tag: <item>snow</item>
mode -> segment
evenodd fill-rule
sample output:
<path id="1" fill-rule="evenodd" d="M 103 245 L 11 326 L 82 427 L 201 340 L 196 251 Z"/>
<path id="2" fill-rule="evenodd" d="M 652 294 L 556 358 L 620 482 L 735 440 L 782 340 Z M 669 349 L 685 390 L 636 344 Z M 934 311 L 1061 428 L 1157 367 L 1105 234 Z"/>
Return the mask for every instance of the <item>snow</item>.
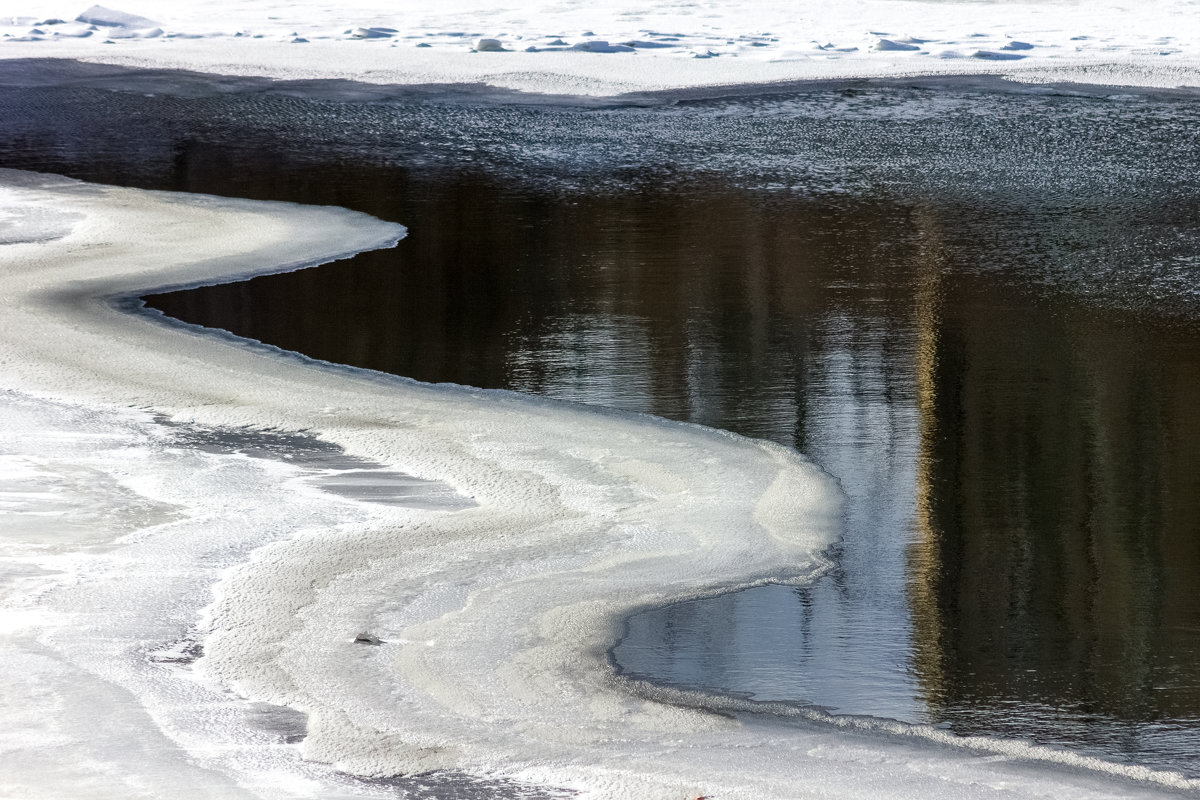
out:
<path id="1" fill-rule="evenodd" d="M 130 66 L 300 79 L 333 78 L 380 84 L 464 83 L 533 92 L 588 96 L 805 80 L 928 74 L 995 74 L 1032 82 L 1075 82 L 1167 88 L 1200 86 L 1200 6 L 1193 0 L 1155 0 L 1133 4 L 1114 2 L 912 2 L 908 0 L 857 0 L 797 3 L 786 0 L 657 3 L 604 0 L 585 4 L 551 2 L 535 5 L 452 0 L 418 8 L 377 0 L 258 3 L 236 0 L 193 3 L 127 0 L 114 10 L 95 6 L 84 11 L 66 0 L 27 0 L 9 4 L 12 16 L 0 18 L 0 58 L 56 57 Z"/>

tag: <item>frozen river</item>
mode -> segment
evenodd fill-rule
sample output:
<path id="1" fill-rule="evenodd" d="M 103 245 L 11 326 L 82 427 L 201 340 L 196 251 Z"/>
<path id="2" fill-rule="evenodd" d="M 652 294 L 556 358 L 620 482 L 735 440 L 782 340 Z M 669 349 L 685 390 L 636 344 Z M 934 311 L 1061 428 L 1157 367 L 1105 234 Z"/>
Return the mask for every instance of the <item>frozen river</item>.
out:
<path id="1" fill-rule="evenodd" d="M 815 761 L 850 765 L 816 774 L 821 787 L 864 780 L 874 759 L 940 758 L 948 742 L 1051 762 L 1084 763 L 1101 774 L 1187 787 L 1193 777 L 1200 706 L 1197 509 L 1200 437 L 1189 408 L 1200 371 L 1196 109 L 1191 100 L 1111 93 L 1006 93 L 969 88 L 847 84 L 779 95 L 633 108 L 541 108 L 421 102 L 349 103 L 237 94 L 200 100 L 51 88 L 0 91 L 1 163 L 119 185 L 352 208 L 409 227 L 400 245 L 323 267 L 150 298 L 163 312 L 323 360 L 423 380 L 510 390 L 710 426 L 802 451 L 837 480 L 847 499 L 834 546 L 817 546 L 823 533 L 786 552 L 729 553 L 671 592 L 650 567 L 602 589 L 642 609 L 663 595 L 707 595 L 633 616 L 612 656 L 621 671 L 661 687 L 721 693 L 712 705 L 748 719 L 762 787 L 788 786 L 771 748 L 805 747 Z M 194 398 L 179 411 L 147 389 L 140 405 L 206 428 L 161 434 L 216 461 L 250 451 L 242 470 L 319 469 L 367 529 L 378 514 L 488 515 L 492 503 L 511 504 L 507 524 L 558 525 L 577 511 L 622 507 L 607 482 L 572 484 L 572 514 L 525 520 L 522 500 L 473 492 L 470 468 L 335 431 L 329 448 L 320 422 L 245 411 L 207 419 Z M 478 743 L 465 754 L 407 755 L 401 765 L 476 770 L 587 790 L 623 753 L 581 726 L 566 756 L 538 718 L 475 700 L 457 705 L 406 662 L 400 675 L 434 698 L 466 718 L 520 721 L 527 744 L 506 744 L 450 724 L 424 746 L 441 749 L 461 736 Z M 385 601 L 388 581 L 377 575 L 355 619 L 413 630 L 526 574 L 517 560 L 478 580 L 442 564 L 465 594 L 400 584 L 405 601 Z M 492 458 L 530 430 L 485 409 L 522 400 L 472 393 L 444 434 L 493 437 L 476 456 Z M 602 413 L 594 424 L 637 447 L 665 435 L 681 453 L 707 451 L 707 433 Z M 721 467 L 755 455 L 708 455 L 707 498 L 725 498 L 734 510 L 686 522 L 709 547 L 754 486 L 721 486 Z M 672 512 L 665 507 L 614 526 L 640 547 L 691 552 L 666 536 Z M 305 707 L 315 699 L 226 662 L 249 696 Z M 339 753 L 329 728 L 313 747 L 350 772 L 387 773 L 392 762 Z M 338 702 L 385 731 L 397 721 L 372 719 L 378 697 L 358 687 Z M 571 574 L 596 569 L 547 544 L 534 563 Z M 532 403 L 562 436 L 587 409 Z M 315 687 L 330 678 L 338 657 L 322 650 L 320 663 L 291 666 Z M 758 702 L 762 711 L 802 720 L 794 741 L 754 714 Z M 561 469 L 524 443 L 512 469 Z M 160 501 L 139 511 L 140 524 L 160 525 L 174 512 Z M 897 733 L 925 740 L 915 758 L 890 751 Z M 359 502 L 405 495 L 420 501 L 376 513 Z M 342 523 L 307 489 L 314 525 Z M 303 735 L 283 712 L 264 712 L 283 738 Z M 328 609 L 354 595 L 344 587 L 304 601 Z M 1023 791 L 1025 775 L 987 778 L 993 791 Z M 455 390 L 449 386 L 403 426 L 420 425 Z M 333 381 L 352 373 L 308 363 L 294 366 Z M 309 627 L 252 634 L 309 641 Z M 940 780 L 969 768 L 952 761 L 928 767 Z M 670 496 L 664 472 L 634 471 Z M 698 757 L 691 751 L 667 758 L 682 773 Z M 299 551 L 311 571 L 334 554 Z M 237 430 L 284 426 L 280 440 Z M 489 691 L 510 692 L 521 682 L 506 674 Z M 123 424 L 146 433 L 163 427 L 154 419 Z M 793 581 L 720 594 L 779 576 Z M 270 585 L 250 570 L 246 592 Z M 142 287 L 204 279 L 165 276 Z M 659 468 L 683 475 L 684 455 Z M 851 744 L 838 739 L 839 724 L 855 728 Z M 818 709 L 861 716 L 837 722 Z M 896 789 L 924 797 L 920 782 Z"/>

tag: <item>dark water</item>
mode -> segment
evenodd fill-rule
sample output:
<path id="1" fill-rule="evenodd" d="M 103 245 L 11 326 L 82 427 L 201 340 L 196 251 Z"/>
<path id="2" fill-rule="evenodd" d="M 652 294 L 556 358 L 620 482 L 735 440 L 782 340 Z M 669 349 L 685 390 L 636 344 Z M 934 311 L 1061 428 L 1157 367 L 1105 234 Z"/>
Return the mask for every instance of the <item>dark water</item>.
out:
<path id="1" fill-rule="evenodd" d="M 780 96 L 649 108 L 559 109 L 404 103 L 347 104 L 263 95 L 192 99 L 74 90 L 0 90 L 0 164 L 136 186 L 343 205 L 405 223 L 411 234 L 398 248 L 307 271 L 149 298 L 166 313 L 327 359 L 434 381 L 507 388 L 694 421 L 797 446 L 840 478 L 851 500 L 833 571 L 808 588 L 770 586 L 648 612 L 633 619 L 615 655 L 623 670 L 647 679 L 1051 743 L 1200 776 L 1200 344 L 1200 108 L 1186 101 L 1123 97 L 1024 96 L 857 86 Z"/>

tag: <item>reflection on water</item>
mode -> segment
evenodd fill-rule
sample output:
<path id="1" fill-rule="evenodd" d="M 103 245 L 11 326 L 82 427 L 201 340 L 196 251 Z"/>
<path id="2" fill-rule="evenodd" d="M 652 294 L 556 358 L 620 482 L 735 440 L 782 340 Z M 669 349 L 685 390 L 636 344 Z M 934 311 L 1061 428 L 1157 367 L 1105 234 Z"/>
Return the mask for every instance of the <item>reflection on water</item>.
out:
<path id="1" fill-rule="evenodd" d="M 313 270 L 149 298 L 167 313 L 331 360 L 437 381 L 506 388 L 699 422 L 800 447 L 840 479 L 851 501 L 830 573 L 807 588 L 769 586 L 647 612 L 634 618 L 615 655 L 624 671 L 654 680 L 952 727 L 961 732 L 1033 737 L 1200 776 L 1200 418 L 1190 410 L 1200 377 L 1198 110 L 1182 104 L 855 90 L 667 108 L 602 111 L 408 108 L 222 98 L 191 106 L 167 99 L 124 97 L 121 118 L 144 121 L 135 144 L 110 117 L 113 101 L 78 93 L 41 104 L 26 94 L 0 92 L 5 163 L 147 186 L 346 205 L 406 223 L 411 235 L 396 249 Z"/>
<path id="2" fill-rule="evenodd" d="M 880 252 L 904 252 L 912 235 L 906 208 L 874 203 L 835 213 L 814 200 L 774 200 L 707 187 L 704 196 L 681 200 L 672 193 L 642 195 L 632 202 L 601 196 L 538 209 L 518 206 L 495 186 L 477 186 L 447 194 L 462 199 L 454 210 L 437 203 L 421 212 L 400 249 L 358 256 L 351 263 L 149 298 L 157 309 L 329 360 L 430 380 L 513 389 L 694 421 L 789 444 L 804 442 L 810 372 L 826 373 L 814 390 L 870 396 L 884 414 L 895 395 L 911 395 L 911 380 L 898 370 L 877 371 L 909 339 L 902 256 L 889 282 L 870 274 Z M 874 364 L 878 374 L 864 376 L 862 358 Z M 846 224 L 858 229 L 852 238 L 842 234 Z M 852 339 L 856 353 L 842 351 Z"/>
<path id="3" fill-rule="evenodd" d="M 769 587 L 651 610 L 634 618 L 614 656 L 628 673 L 653 680 L 820 706 L 839 713 L 863 714 L 947 726 L 959 732 L 1021 737 L 1200 776 L 1200 426 L 1192 404 L 1200 379 L 1200 339 L 1195 325 L 1170 323 L 1017 293 L 949 265 L 939 220 L 919 212 L 912 219 L 922 232 L 913 257 L 910 337 L 902 351 L 914 386 L 911 395 L 889 400 L 889 408 L 912 402 L 909 426 L 859 427 L 876 438 L 842 467 L 833 466 L 831 452 L 848 456 L 852 435 L 809 427 L 811 448 L 842 477 L 852 498 L 847 536 L 832 577 L 809 588 Z M 874 486 L 865 479 L 882 448 L 895 452 L 898 439 L 903 469 L 891 469 Z M 886 582 L 899 563 L 908 614 L 896 614 Z M 868 384 L 883 371 L 869 359 L 859 360 Z M 884 508 L 898 515 L 884 521 L 862 518 Z M 824 399 L 837 409 L 854 402 L 845 396 Z M 903 529 L 913 536 L 900 547 L 896 534 Z"/>
<path id="4" fill-rule="evenodd" d="M 1162 327 L 1134 317 L 1052 306 L 995 307 L 975 300 L 989 291 L 976 280 L 944 284 L 919 374 L 922 415 L 917 536 L 909 555 L 915 648 L 913 662 L 930 718 L 963 729 L 1099 744 L 1103 749 L 1199 774 L 1200 679 L 1200 433 L 1193 396 L 1200 383 L 1200 353 L 1195 328 Z"/>

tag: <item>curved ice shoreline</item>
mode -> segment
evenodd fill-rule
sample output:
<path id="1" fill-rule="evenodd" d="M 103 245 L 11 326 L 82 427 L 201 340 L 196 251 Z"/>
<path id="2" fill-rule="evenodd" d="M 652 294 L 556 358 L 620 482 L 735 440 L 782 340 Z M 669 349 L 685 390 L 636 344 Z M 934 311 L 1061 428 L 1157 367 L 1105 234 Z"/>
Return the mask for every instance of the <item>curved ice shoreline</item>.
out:
<path id="1" fill-rule="evenodd" d="M 44 577 L 3 601 L 11 614 L 6 646 L 56 665 L 30 689 L 71 694 L 87 672 L 90 695 L 113 694 L 118 738 L 168 737 L 179 750 L 138 764 L 127 747 L 104 753 L 109 773 L 129 772 L 149 789 L 129 796 L 162 796 L 145 773 L 168 774 L 190 761 L 196 796 L 361 796 L 371 788 L 343 786 L 238 720 L 244 704 L 221 693 L 224 685 L 251 699 L 301 709 L 311 716 L 304 757 L 369 776 L 448 768 L 576 789 L 593 797 L 728 797 L 851 796 L 916 797 L 1155 796 L 1159 791 L 1003 757 L 1029 755 L 1021 745 L 970 743 L 991 750 L 991 757 L 899 738 L 837 730 L 784 710 L 731 701 L 722 716 L 694 708 L 686 695 L 631 693 L 609 670 L 604 656 L 620 617 L 639 606 L 769 578 L 803 578 L 820 566 L 819 552 L 836 536 L 839 496 L 829 480 L 791 451 L 706 429 L 492 392 L 424 385 L 351 370 L 319 369 L 229 340 L 117 312 L 102 298 L 161 285 L 220 280 L 250 271 L 288 269 L 395 242 L 402 229 L 346 210 L 130 191 L 9 171 L 4 199 L 63 222 L 35 240 L 1 249 L 0 372 L 43 415 L 70 403 L 86 436 L 108 435 L 124 453 L 145 453 L 145 464 L 124 458 L 103 468 L 145 507 L 135 522 L 37 556 L 66 575 Z M 452 513 L 376 507 L 318 496 L 283 463 L 260 466 L 157 447 L 145 421 L 110 405 L 146 407 L 181 422 L 313 430 L 347 451 L 456 486 L 480 505 Z M 199 635 L 207 648 L 198 673 L 155 665 L 151 657 Z M 86 786 L 50 783 L 43 794 L 86 796 Z M 364 628 L 386 641 L 378 648 L 351 643 Z"/>
<path id="2" fill-rule="evenodd" d="M 477 500 L 478 507 L 452 513 L 355 508 L 345 521 L 322 514 L 273 526 L 275 542 L 221 577 L 174 550 L 172 572 L 221 578 L 204 624 L 203 674 L 252 698 L 302 709 L 311 715 L 305 755 L 355 772 L 380 775 L 449 767 L 508 773 L 629 729 L 640 750 L 663 733 L 713 727 L 711 715 L 660 708 L 613 692 L 603 653 L 624 608 L 696 592 L 735 575 L 746 582 L 783 573 L 804 575 L 836 531 L 838 494 L 828 479 L 791 451 L 695 427 L 465 389 L 426 386 L 348 370 L 325 370 L 113 309 L 104 298 L 161 285 L 226 279 L 233 275 L 329 260 L 344 252 L 394 244 L 403 229 L 351 212 L 97 187 L 63 179 L 8 173 L 7 204 L 75 215 L 71 234 L 9 246 L 4 277 L 3 366 L 7 387 L 64 401 L 141 406 L 189 423 L 308 429 L 356 454 L 450 483 Z M 161 617 L 163 598 L 136 581 L 89 590 L 86 563 L 36 605 L 73 616 L 117 602 L 133 614 L 115 635 L 112 620 L 96 619 L 39 635 L 72 661 L 80 655 L 68 642 L 101 628 L 130 647 L 96 657 L 135 669 L 138 651 L 150 646 L 132 623 Z M 222 497 L 191 497 L 181 491 L 153 501 L 187 508 L 184 517 L 219 519 Z M 220 521 L 220 535 L 231 541 L 258 534 L 234 519 Z M 160 535 L 177 536 L 152 523 L 137 533 L 135 547 L 145 550 Z M 366 627 L 387 642 L 366 651 L 351 640 Z M 141 700 L 151 707 L 167 689 L 139 685 Z M 123 670 L 85 658 L 79 667 L 110 674 Z M 564 725 L 565 714 L 590 708 L 574 725 Z M 97 604 L 96 593 L 116 593 L 122 600 Z M 211 599 L 195 594 L 192 614 Z M 157 571 L 146 561 L 144 579 Z"/>

